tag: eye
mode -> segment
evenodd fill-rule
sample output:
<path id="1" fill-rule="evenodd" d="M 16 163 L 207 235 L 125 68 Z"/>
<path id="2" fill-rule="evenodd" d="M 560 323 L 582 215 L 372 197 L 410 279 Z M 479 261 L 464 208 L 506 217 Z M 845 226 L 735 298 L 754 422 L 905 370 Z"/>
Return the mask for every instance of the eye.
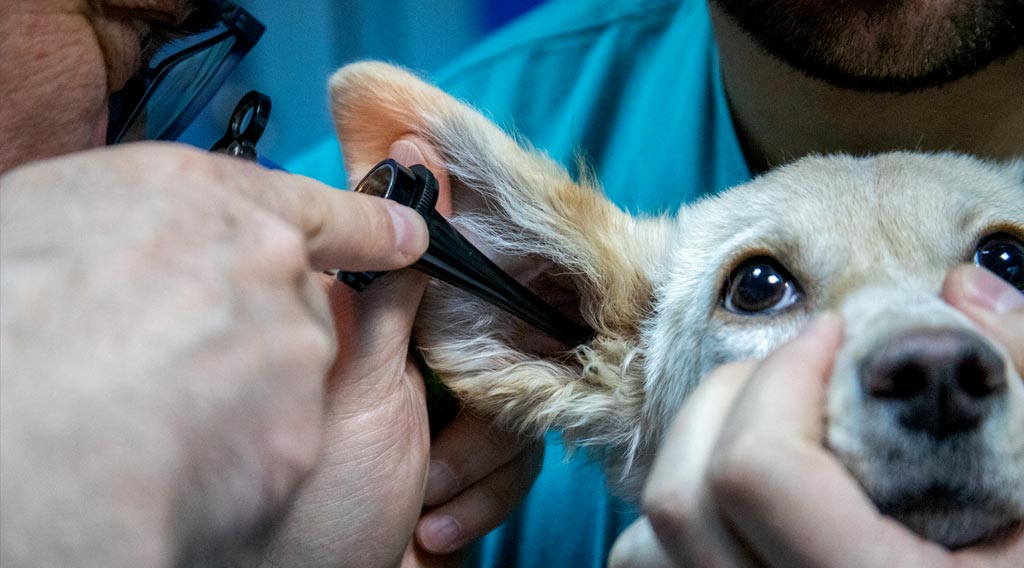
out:
<path id="1" fill-rule="evenodd" d="M 1024 291 L 1024 246 L 1019 239 L 1005 233 L 996 233 L 982 240 L 976 250 L 974 257 L 975 264 L 987 269 L 1012 285 L 1019 290 Z"/>
<path id="2" fill-rule="evenodd" d="M 772 313 L 783 311 L 802 299 L 803 294 L 795 280 L 777 261 L 769 257 L 755 257 L 744 262 L 731 272 L 723 292 L 722 306 L 727 310 L 734 313 L 748 315 Z"/>

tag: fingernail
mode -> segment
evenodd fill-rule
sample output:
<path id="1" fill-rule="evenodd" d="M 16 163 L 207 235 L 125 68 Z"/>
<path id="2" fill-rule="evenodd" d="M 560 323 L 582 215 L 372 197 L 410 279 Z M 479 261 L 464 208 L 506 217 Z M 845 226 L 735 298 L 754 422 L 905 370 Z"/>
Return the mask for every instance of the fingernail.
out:
<path id="1" fill-rule="evenodd" d="M 988 270 L 981 268 L 972 268 L 964 271 L 964 290 L 967 301 L 978 307 L 1001 314 L 1013 310 L 1024 307 L 1024 294 Z"/>
<path id="2" fill-rule="evenodd" d="M 439 517 L 429 517 L 420 522 L 419 533 L 419 539 L 422 546 L 432 552 L 439 553 L 449 552 L 457 548 L 461 530 L 457 522 L 450 516 L 441 516 Z"/>
<path id="3" fill-rule="evenodd" d="M 453 472 L 449 466 L 443 462 L 436 460 L 432 460 L 429 465 L 427 483 L 424 500 L 425 504 L 430 505 L 435 505 L 439 504 L 449 497 L 453 491 L 455 483 L 455 477 Z"/>
<path id="4" fill-rule="evenodd" d="M 423 219 L 411 208 L 389 201 L 387 204 L 394 232 L 396 247 L 399 252 L 408 257 L 417 258 L 423 253 L 427 246 L 427 237 Z"/>

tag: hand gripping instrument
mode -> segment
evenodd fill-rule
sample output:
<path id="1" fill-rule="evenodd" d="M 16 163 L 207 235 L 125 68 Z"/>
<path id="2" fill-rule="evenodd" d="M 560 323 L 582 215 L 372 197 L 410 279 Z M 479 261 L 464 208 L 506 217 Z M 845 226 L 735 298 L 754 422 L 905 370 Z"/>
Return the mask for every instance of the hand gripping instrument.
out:
<path id="1" fill-rule="evenodd" d="M 592 329 L 567 317 L 503 271 L 450 225 L 446 219 L 435 209 L 439 194 L 437 180 L 424 165 L 403 166 L 391 159 L 386 159 L 375 166 L 353 190 L 359 192 L 391 200 L 412 208 L 426 220 L 429 232 L 429 243 L 427 251 L 412 267 L 440 280 L 470 293 L 514 315 L 548 335 L 572 347 L 588 342 L 596 335 Z M 336 278 L 358 291 L 366 289 L 383 272 L 339 272 Z"/>

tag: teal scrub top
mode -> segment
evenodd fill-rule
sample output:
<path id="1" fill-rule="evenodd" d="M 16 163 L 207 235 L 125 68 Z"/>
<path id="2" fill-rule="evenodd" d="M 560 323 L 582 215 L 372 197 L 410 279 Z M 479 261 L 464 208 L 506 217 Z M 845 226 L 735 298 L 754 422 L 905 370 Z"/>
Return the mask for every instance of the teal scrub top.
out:
<path id="1" fill-rule="evenodd" d="M 724 94 L 705 0 L 552 0 L 492 35 L 431 79 L 445 90 L 479 108 L 499 124 L 520 134 L 572 171 L 580 152 L 593 167 L 608 196 L 623 209 L 638 214 L 671 213 L 686 203 L 748 180 L 750 176 L 735 133 Z M 601 469 L 581 454 L 567 458 L 556 432 L 548 436 L 543 471 L 525 501 L 504 524 L 484 538 L 471 552 L 470 567 L 604 567 L 613 541 L 637 516 L 636 508 L 608 494 Z M 288 169 L 342 188 L 346 181 L 336 140 L 324 140 L 287 165 Z"/>

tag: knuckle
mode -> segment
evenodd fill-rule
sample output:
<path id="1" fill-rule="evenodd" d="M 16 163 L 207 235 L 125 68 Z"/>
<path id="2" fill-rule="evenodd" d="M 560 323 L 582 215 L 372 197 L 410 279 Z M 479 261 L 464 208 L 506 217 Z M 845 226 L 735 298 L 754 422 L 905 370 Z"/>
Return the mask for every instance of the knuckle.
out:
<path id="1" fill-rule="evenodd" d="M 666 484 L 650 486 L 644 491 L 642 502 L 644 512 L 648 517 L 652 527 L 663 534 L 685 535 L 690 533 L 693 526 L 699 522 L 699 509 L 695 491 L 687 491 L 685 487 L 678 487 Z"/>
<path id="2" fill-rule="evenodd" d="M 329 217 L 331 210 L 329 201 L 330 196 L 314 191 L 308 192 L 288 192 L 281 198 L 293 201 L 286 206 L 297 213 L 299 217 L 299 223 L 309 241 L 315 243 L 322 241 L 329 232 Z"/>
<path id="3" fill-rule="evenodd" d="M 313 320 L 324 339 L 329 356 L 333 359 L 338 347 L 338 339 L 331 307 L 327 294 L 323 291 L 319 276 L 306 272 L 304 276 L 305 280 L 305 292 L 304 297 L 308 309 Z"/>
<path id="4" fill-rule="evenodd" d="M 195 216 L 216 214 L 224 205 L 230 185 L 229 172 L 223 163 L 224 158 L 184 145 L 165 142 L 142 142 L 129 144 L 114 159 L 118 161 L 108 164 L 111 176 L 118 176 L 133 193 L 145 193 L 151 195 L 155 192 L 174 195 L 173 203 L 177 210 Z"/>
<path id="5" fill-rule="evenodd" d="M 311 341 L 310 350 L 314 360 L 323 361 L 322 369 L 325 373 L 333 360 L 337 352 L 337 341 L 332 327 L 325 327 L 318 325 L 314 325 L 313 339 Z"/>
<path id="6" fill-rule="evenodd" d="M 319 464 L 323 434 L 321 426 L 321 415 L 319 398 L 308 397 L 301 403 L 295 405 L 292 411 L 285 413 L 280 411 L 280 403 L 276 406 L 278 410 L 272 418 L 277 420 L 268 429 L 264 446 L 276 467 L 270 468 L 282 478 L 282 487 L 276 492 L 283 497 L 287 495 L 289 487 L 312 472 Z"/>
<path id="7" fill-rule="evenodd" d="M 273 462 L 278 465 L 282 474 L 295 480 L 308 474 L 314 470 L 319 462 L 321 445 L 323 434 L 320 425 L 320 413 L 308 403 L 295 409 L 287 416 L 277 416 L 277 422 L 268 427 L 265 435 L 267 439 L 262 445 L 270 455 Z"/>
<path id="8" fill-rule="evenodd" d="M 609 555 L 608 568 L 644 567 L 649 568 L 662 567 L 666 568 L 677 565 L 666 554 L 651 526 L 648 518 L 641 517 L 631 525 L 617 538 Z M 676 547 L 679 543 L 673 543 Z"/>
<path id="9" fill-rule="evenodd" d="M 336 346 L 333 336 L 321 326 L 310 322 L 294 332 L 288 334 L 288 349 L 286 365 L 291 366 L 301 371 L 303 375 L 314 377 L 317 381 L 321 380 L 332 360 L 335 352 Z"/>
<path id="10" fill-rule="evenodd" d="M 151 178 L 164 175 L 168 180 L 187 183 L 208 182 L 220 178 L 216 176 L 218 170 L 215 166 L 216 162 L 210 154 L 188 146 L 163 142 L 143 142 L 131 145 L 132 151 L 137 153 L 136 162 L 144 167 L 135 171 L 140 175 Z"/>
<path id="11" fill-rule="evenodd" d="M 304 236 L 297 228 L 286 222 L 271 215 L 260 215 L 259 229 L 262 237 L 259 244 L 265 255 L 276 263 L 284 261 L 284 266 L 290 270 L 300 270 L 305 271 L 307 267 L 306 256 L 307 256 Z"/>
<path id="12" fill-rule="evenodd" d="M 724 447 L 716 449 L 711 458 L 708 470 L 708 486 L 715 503 L 725 502 L 739 504 L 747 503 L 756 498 L 759 482 L 763 477 L 762 473 L 769 470 L 777 456 L 773 456 L 770 444 L 753 434 L 744 434 L 725 443 Z"/>
<path id="13" fill-rule="evenodd" d="M 234 233 L 237 244 L 245 253 L 242 257 L 243 262 L 251 270 L 269 277 L 272 281 L 300 291 L 305 286 L 310 267 L 304 236 L 298 229 L 283 219 L 243 202 L 233 210 L 224 213 L 229 229 Z"/>

